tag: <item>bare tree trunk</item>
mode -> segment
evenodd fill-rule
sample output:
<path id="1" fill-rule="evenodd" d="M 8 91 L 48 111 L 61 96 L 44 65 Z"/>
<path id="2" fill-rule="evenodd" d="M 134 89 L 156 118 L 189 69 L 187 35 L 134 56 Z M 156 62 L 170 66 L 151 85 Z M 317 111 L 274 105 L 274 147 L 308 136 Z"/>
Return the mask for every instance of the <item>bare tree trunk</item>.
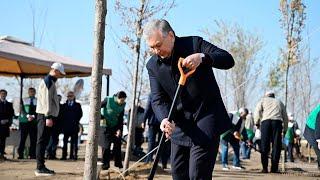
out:
<path id="1" fill-rule="evenodd" d="M 287 107 L 287 103 L 288 91 L 288 80 L 289 76 L 288 78 L 289 72 L 289 67 L 290 69 L 289 63 L 289 59 L 288 57 L 288 62 L 286 63 L 288 63 L 286 68 L 285 81 L 285 104 L 284 102 L 285 107 Z"/>
<path id="2" fill-rule="evenodd" d="M 94 37 L 94 48 L 93 59 L 92 76 L 91 83 L 90 106 L 90 114 L 88 135 L 88 139 L 86 149 L 85 162 L 84 171 L 84 175 L 83 180 L 97 180 L 97 155 L 98 145 L 97 143 L 98 137 L 97 133 L 100 120 L 101 93 L 102 75 L 103 64 L 104 56 L 104 50 L 105 28 L 105 19 L 107 11 L 106 8 L 107 4 L 106 0 L 96 0 L 95 5 L 95 14 Z"/>
<path id="3" fill-rule="evenodd" d="M 137 106 L 136 100 L 138 79 L 140 54 L 141 41 L 142 33 L 142 21 L 144 17 L 143 16 L 143 12 L 145 4 L 145 0 L 141 0 L 141 6 L 139 12 L 139 19 L 136 24 L 137 43 L 135 47 L 135 52 L 137 56 L 135 67 L 134 77 L 133 86 L 133 98 L 131 108 L 131 113 L 130 115 L 131 119 L 129 125 L 128 139 L 127 143 L 125 156 L 124 163 L 124 170 L 128 169 L 129 165 L 130 158 L 131 152 L 131 147 L 134 135 L 133 132 L 134 132 L 136 116 L 137 109 L 136 104 Z M 126 171 L 125 175 L 128 173 Z"/>

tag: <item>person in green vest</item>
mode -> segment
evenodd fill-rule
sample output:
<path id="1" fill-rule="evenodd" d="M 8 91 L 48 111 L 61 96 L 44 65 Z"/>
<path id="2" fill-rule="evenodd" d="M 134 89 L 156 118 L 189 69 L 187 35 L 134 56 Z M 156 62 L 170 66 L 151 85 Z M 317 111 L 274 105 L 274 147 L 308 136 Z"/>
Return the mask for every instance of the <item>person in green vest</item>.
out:
<path id="1" fill-rule="evenodd" d="M 121 150 L 121 140 L 123 128 L 123 123 L 124 109 L 126 104 L 125 101 L 127 96 L 124 91 L 120 91 L 111 97 L 106 97 L 103 101 L 101 105 L 102 111 L 102 118 L 100 122 L 100 131 L 99 144 L 102 148 L 102 169 L 105 170 L 109 169 L 110 165 L 111 154 L 110 149 L 112 143 L 113 143 L 113 147 L 114 165 L 120 169 L 124 166 L 122 165 Z"/>
<path id="2" fill-rule="evenodd" d="M 305 129 L 304 134 L 304 136 L 308 142 L 313 148 L 317 156 L 318 170 L 320 170 L 320 104 L 318 104 L 311 112 L 308 117 L 307 120 Z"/>
<path id="3" fill-rule="evenodd" d="M 286 157 L 288 158 L 287 161 L 294 162 L 293 155 L 293 147 L 295 135 L 294 130 L 294 124 L 293 115 L 290 113 L 288 113 L 288 127 L 284 137 L 284 143 L 286 146 L 287 153 L 288 153 Z"/>
<path id="4" fill-rule="evenodd" d="M 37 116 L 36 112 L 37 98 L 35 97 L 36 91 L 33 87 L 28 88 L 28 93 L 29 97 L 23 99 L 22 109 L 19 118 L 19 119 L 20 141 L 18 149 L 18 155 L 19 153 L 18 159 L 25 159 L 24 155 L 25 143 L 28 136 L 30 141 L 29 154 L 30 159 L 35 159 L 36 157 L 36 152 L 37 132 L 37 123 L 36 116 Z"/>

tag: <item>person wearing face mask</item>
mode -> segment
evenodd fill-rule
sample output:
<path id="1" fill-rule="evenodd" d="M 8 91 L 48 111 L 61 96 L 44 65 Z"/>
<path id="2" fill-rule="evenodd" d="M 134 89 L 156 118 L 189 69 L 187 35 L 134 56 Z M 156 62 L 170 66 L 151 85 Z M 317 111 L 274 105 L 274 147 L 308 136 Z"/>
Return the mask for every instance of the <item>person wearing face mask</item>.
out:
<path id="1" fill-rule="evenodd" d="M 102 163 L 103 161 L 102 169 L 105 170 L 109 169 L 110 165 L 111 153 L 111 145 L 113 142 L 113 149 L 114 163 L 116 167 L 121 168 L 123 167 L 122 163 L 121 150 L 121 142 L 123 127 L 123 123 L 124 109 L 126 104 L 125 101 L 127 97 L 126 93 L 124 91 L 120 91 L 114 95 L 110 97 L 106 97 L 101 104 L 102 112 L 102 118 L 100 122 L 100 129 L 99 144 L 102 148 Z"/>
<path id="2" fill-rule="evenodd" d="M 65 104 L 63 104 L 62 109 L 62 132 L 64 135 L 63 141 L 64 143 L 63 147 L 63 151 L 61 160 L 66 160 L 67 156 L 67 147 L 69 139 L 69 137 L 71 138 L 70 147 L 70 159 L 75 160 L 77 160 L 78 146 L 78 136 L 80 120 L 81 119 L 83 114 L 82 109 L 80 103 L 76 102 L 76 101 L 74 93 L 75 92 L 69 91 L 67 95 L 67 100 Z"/>
<path id="3" fill-rule="evenodd" d="M 19 145 L 18 152 L 19 156 L 18 159 L 24 159 L 24 153 L 25 143 L 28 136 L 29 136 L 30 142 L 29 153 L 30 159 L 35 159 L 36 157 L 36 151 L 37 131 L 36 108 L 37 102 L 37 98 L 35 97 L 36 91 L 34 88 L 30 87 L 28 90 L 28 93 L 29 97 L 23 99 L 23 104 L 21 114 L 19 118 L 20 143 Z"/>
<path id="4" fill-rule="evenodd" d="M 6 99 L 7 95 L 7 91 L 3 89 L 1 89 L 0 92 L 0 160 L 5 160 L 4 154 L 5 150 L 6 138 L 9 137 L 10 133 L 10 131 L 9 127 L 10 127 L 12 123 L 12 119 L 14 115 L 14 111 L 12 103 L 8 102 Z"/>
<path id="5" fill-rule="evenodd" d="M 48 169 L 45 165 L 45 151 L 49 141 L 53 125 L 54 125 L 54 120 L 59 114 L 59 109 L 60 109 L 56 86 L 55 84 L 58 78 L 65 76 L 64 66 L 60 63 L 57 62 L 52 64 L 51 68 L 48 75 L 40 82 L 38 89 L 38 98 L 36 110 L 37 114 L 37 140 L 36 151 L 37 167 L 35 173 L 36 176 L 51 176 L 56 173 L 52 170 Z"/>

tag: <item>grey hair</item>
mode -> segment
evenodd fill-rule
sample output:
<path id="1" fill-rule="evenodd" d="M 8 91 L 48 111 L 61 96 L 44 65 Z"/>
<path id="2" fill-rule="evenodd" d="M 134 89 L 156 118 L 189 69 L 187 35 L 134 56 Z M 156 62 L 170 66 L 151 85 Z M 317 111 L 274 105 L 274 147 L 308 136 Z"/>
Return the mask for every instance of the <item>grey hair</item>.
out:
<path id="1" fill-rule="evenodd" d="M 163 19 L 155 19 L 146 23 L 145 27 L 144 25 L 143 35 L 144 39 L 148 40 L 149 39 L 152 34 L 153 36 L 154 31 L 158 30 L 162 33 L 163 37 L 166 37 L 171 30 L 174 34 L 174 32 L 168 21 L 167 21 Z"/>

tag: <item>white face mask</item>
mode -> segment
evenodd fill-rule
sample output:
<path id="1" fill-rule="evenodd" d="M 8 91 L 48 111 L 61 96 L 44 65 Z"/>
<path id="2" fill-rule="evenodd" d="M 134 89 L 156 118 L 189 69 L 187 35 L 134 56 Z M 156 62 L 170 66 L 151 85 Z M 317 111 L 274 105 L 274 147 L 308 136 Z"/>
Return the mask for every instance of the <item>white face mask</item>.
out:
<path id="1" fill-rule="evenodd" d="M 288 127 L 292 128 L 294 124 L 293 122 L 289 122 L 288 125 Z"/>

